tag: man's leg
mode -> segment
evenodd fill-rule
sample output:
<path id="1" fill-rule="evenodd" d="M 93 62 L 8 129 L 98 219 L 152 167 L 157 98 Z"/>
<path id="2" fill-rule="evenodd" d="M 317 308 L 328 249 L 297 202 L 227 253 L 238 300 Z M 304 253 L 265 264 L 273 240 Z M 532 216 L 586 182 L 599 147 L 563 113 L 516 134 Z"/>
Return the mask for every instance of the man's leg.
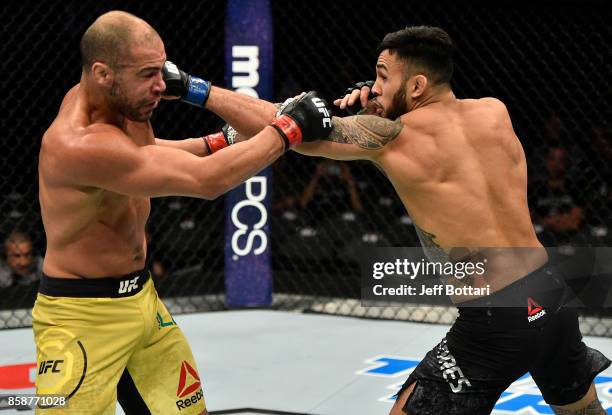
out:
<path id="1" fill-rule="evenodd" d="M 551 405 L 556 415 L 607 415 L 607 412 L 603 408 L 597 396 L 594 384 L 591 385 L 586 395 L 577 402 L 567 405 L 559 406 Z"/>
<path id="2" fill-rule="evenodd" d="M 142 320 L 134 311 L 139 311 L 126 300 L 116 305 L 112 299 L 71 298 L 53 298 L 39 294 L 33 313 L 33 326 L 35 335 L 39 373 L 36 379 L 37 394 L 54 394 L 69 397 L 67 407 L 48 408 L 40 407 L 36 409 L 36 413 L 50 414 L 79 413 L 114 414 L 116 402 L 116 386 L 129 358 L 131 351 L 140 341 L 139 337 L 142 327 Z"/>
<path id="3" fill-rule="evenodd" d="M 596 375 L 606 369 L 612 363 L 601 352 L 587 346 L 582 340 L 576 310 L 564 308 L 551 316 L 548 324 L 543 328 L 539 342 L 539 348 L 538 357 L 530 371 L 546 402 L 552 407 L 556 414 L 570 415 L 597 415 L 606 414 L 598 400 L 595 388 L 592 382 Z"/>
<path id="4" fill-rule="evenodd" d="M 403 392 L 401 392 L 391 410 L 389 415 L 412 415 L 402 411 L 407 401 L 415 386 L 415 383 L 410 384 Z"/>
<path id="5" fill-rule="evenodd" d="M 471 354 L 477 346 L 455 349 L 449 343 L 448 336 L 455 337 L 451 333 L 428 353 L 412 372 L 398 393 L 398 397 L 389 415 L 438 415 L 442 414 L 465 415 L 489 415 L 500 395 L 520 374 L 504 363 L 494 367 L 483 365 L 478 356 L 488 350 L 487 342 L 483 335 L 479 339 L 484 345 L 481 350 Z M 502 361 L 512 361 L 513 367 L 517 367 L 517 360 L 503 359 Z M 500 355 L 491 357 L 495 361 L 499 360 Z"/>
<path id="6" fill-rule="evenodd" d="M 142 301 L 144 317 L 149 325 L 147 338 L 130 358 L 121 388 L 118 392 L 120 402 L 126 414 L 146 415 L 148 413 L 170 414 L 175 413 L 198 415 L 207 414 L 205 405 L 203 380 L 198 372 L 195 360 L 185 337 L 162 302 L 158 297 L 152 284 L 144 288 L 146 297 Z"/>

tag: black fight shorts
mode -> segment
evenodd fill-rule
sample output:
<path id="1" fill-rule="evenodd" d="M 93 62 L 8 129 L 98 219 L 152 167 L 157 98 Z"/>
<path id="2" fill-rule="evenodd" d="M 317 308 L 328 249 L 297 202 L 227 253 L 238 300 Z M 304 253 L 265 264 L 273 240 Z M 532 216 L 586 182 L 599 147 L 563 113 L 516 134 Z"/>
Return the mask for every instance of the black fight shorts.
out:
<path id="1" fill-rule="evenodd" d="M 585 345 L 582 341 L 576 310 L 562 307 L 563 297 L 562 289 L 534 293 L 533 286 L 555 287 L 558 282 L 547 268 L 542 268 L 488 297 L 460 305 L 458 318 L 444 339 L 430 351 L 410 375 L 400 390 L 398 396 L 414 382 L 415 386 L 403 409 L 410 415 L 483 415 L 490 414 L 501 393 L 526 372 L 530 372 L 547 403 L 555 405 L 566 405 L 577 401 L 585 395 L 595 376 L 609 366 L 611 362 L 602 353 Z M 523 295 L 525 307 L 494 307 L 495 299 L 510 295 Z"/>

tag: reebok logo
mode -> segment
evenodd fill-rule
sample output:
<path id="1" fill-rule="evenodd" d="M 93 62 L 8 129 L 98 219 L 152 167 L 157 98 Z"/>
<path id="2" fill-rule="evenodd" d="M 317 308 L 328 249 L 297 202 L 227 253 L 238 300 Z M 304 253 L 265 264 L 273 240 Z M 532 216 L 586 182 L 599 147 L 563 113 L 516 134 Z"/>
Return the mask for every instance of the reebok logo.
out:
<path id="1" fill-rule="evenodd" d="M 140 277 L 136 277 L 130 280 L 120 281 L 120 286 L 118 292 L 120 294 L 130 293 L 132 291 L 139 288 L 137 283 L 139 278 Z"/>
<path id="2" fill-rule="evenodd" d="M 527 301 L 528 305 L 528 316 L 527 318 L 528 322 L 532 322 L 540 318 L 545 315 L 546 315 L 546 311 L 544 310 L 542 306 L 541 306 L 530 297 L 529 296 Z"/>
<path id="3" fill-rule="evenodd" d="M 179 398 L 185 398 L 186 399 L 180 399 L 175 402 L 179 411 L 195 404 L 203 398 L 203 392 L 201 389 L 201 381 L 195 369 L 185 361 L 183 361 L 181 367 L 179 378 L 179 383 L 176 395 Z M 185 397 L 193 392 L 198 391 L 192 396 L 186 398 Z"/>
<path id="4" fill-rule="evenodd" d="M 177 397 L 182 398 L 191 393 L 200 387 L 200 379 L 196 371 L 185 361 L 183 360 L 180 373 L 179 382 L 177 393 Z M 190 379 L 190 385 L 186 387 L 187 381 L 187 374 L 189 374 L 192 379 Z"/>

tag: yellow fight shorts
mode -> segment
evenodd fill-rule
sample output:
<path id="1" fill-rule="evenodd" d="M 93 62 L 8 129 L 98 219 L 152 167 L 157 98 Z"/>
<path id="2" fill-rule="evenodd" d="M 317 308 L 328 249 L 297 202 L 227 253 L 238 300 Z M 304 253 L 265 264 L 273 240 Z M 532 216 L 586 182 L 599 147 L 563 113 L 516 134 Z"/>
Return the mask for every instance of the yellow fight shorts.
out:
<path id="1" fill-rule="evenodd" d="M 65 279 L 43 276 L 33 311 L 33 326 L 37 351 L 36 393 L 40 395 L 60 395 L 68 398 L 66 407 L 37 407 L 36 414 L 115 414 L 117 399 L 126 414 L 200 414 L 205 408 L 202 385 L 193 356 L 185 337 L 158 296 L 147 270 L 116 278 L 88 279 Z"/>

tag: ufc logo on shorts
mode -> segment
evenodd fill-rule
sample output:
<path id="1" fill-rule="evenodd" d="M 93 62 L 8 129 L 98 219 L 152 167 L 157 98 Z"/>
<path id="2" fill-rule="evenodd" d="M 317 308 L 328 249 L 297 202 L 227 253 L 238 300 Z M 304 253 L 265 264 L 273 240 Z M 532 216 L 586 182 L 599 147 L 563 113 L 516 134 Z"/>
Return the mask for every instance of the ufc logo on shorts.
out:
<path id="1" fill-rule="evenodd" d="M 120 286 L 118 292 L 119 294 L 123 294 L 132 292 L 133 290 L 138 289 L 138 285 L 137 282 L 139 278 L 140 277 L 136 277 L 132 280 L 120 281 Z"/>
<path id="2" fill-rule="evenodd" d="M 40 364 L 38 374 L 46 374 L 50 369 L 52 373 L 60 373 L 60 369 L 58 367 L 60 364 L 64 362 L 64 360 L 48 360 L 46 361 L 42 361 Z"/>
<path id="3" fill-rule="evenodd" d="M 320 112 L 325 116 L 322 121 L 324 127 L 331 127 L 331 121 L 330 114 L 324 103 L 320 98 L 316 97 L 315 96 L 312 100 L 312 101 L 319 111 Z"/>

